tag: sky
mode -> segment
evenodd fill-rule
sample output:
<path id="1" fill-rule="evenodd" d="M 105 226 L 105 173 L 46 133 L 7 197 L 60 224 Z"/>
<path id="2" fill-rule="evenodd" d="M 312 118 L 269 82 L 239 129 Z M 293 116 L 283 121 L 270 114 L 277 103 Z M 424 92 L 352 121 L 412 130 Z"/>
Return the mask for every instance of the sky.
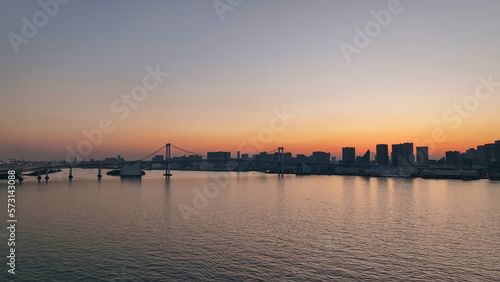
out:
<path id="1" fill-rule="evenodd" d="M 498 109 L 500 105 L 500 16 L 500 0 L 400 1 L 399 5 L 391 0 L 355 1 L 236 0 L 108 1 L 26 1 L 2 1 L 0 38 L 0 160 L 11 158 L 37 160 L 65 159 L 72 149 L 86 158 L 99 158 L 121 155 L 128 159 L 141 158 L 167 142 L 200 153 L 221 150 L 235 152 L 269 151 L 281 145 L 289 152 L 309 154 L 314 151 L 325 151 L 340 157 L 342 147 L 355 145 L 358 156 L 368 149 L 375 151 L 376 144 L 412 143 L 430 147 L 431 157 L 438 158 L 448 150 L 461 151 L 500 139 Z M 141 97 L 139 89 L 145 89 L 145 80 L 149 89 Z M 138 98 L 127 103 L 122 97 Z M 290 118 L 283 119 L 284 109 Z"/>

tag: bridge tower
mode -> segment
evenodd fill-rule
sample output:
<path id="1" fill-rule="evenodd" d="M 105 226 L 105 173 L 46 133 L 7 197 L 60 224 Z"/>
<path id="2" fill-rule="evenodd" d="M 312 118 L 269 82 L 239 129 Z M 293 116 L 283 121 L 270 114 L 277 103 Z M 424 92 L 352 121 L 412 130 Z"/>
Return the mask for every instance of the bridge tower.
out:
<path id="1" fill-rule="evenodd" d="M 165 157 L 166 164 L 166 170 L 164 175 L 167 177 L 172 176 L 171 172 L 170 171 L 171 153 L 171 143 L 167 143 L 166 146 L 166 159 Z"/>
<path id="2" fill-rule="evenodd" d="M 99 179 L 102 178 L 101 169 L 101 163 L 99 163 L 98 172 L 97 176 Z"/>
<path id="3" fill-rule="evenodd" d="M 73 178 L 72 171 L 72 165 L 70 165 L 69 170 L 69 174 L 68 178 L 71 180 Z"/>
<path id="4" fill-rule="evenodd" d="M 284 147 L 278 147 L 279 158 L 280 164 L 279 174 L 284 174 L 285 169 L 284 168 Z"/>
<path id="5" fill-rule="evenodd" d="M 49 180 L 49 176 L 48 175 L 49 171 L 49 167 L 47 165 L 46 170 L 46 174 L 45 179 L 46 181 Z"/>

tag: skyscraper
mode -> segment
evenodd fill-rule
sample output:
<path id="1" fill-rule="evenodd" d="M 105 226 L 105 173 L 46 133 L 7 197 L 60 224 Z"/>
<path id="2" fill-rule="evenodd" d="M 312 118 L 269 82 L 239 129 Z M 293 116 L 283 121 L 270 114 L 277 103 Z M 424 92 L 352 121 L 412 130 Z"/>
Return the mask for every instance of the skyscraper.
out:
<path id="1" fill-rule="evenodd" d="M 406 143 L 402 144 L 402 152 L 400 152 L 400 155 L 402 155 L 406 165 L 408 164 L 412 164 L 415 162 L 413 146 L 413 143 Z M 400 163 L 401 165 L 401 161 L 400 159 Z"/>
<path id="2" fill-rule="evenodd" d="M 399 166 L 400 149 L 401 145 L 402 144 L 394 144 L 392 145 L 391 158 L 391 162 L 393 166 Z"/>
<path id="3" fill-rule="evenodd" d="M 388 149 L 388 145 L 386 144 L 379 144 L 377 145 L 376 146 L 376 161 L 378 165 L 387 165 L 389 164 Z"/>
<path id="4" fill-rule="evenodd" d="M 417 165 L 427 165 L 428 163 L 429 158 L 428 153 L 428 147 L 422 146 L 420 147 L 416 147 L 416 151 L 417 157 L 416 155 L 417 161 Z"/>
<path id="5" fill-rule="evenodd" d="M 446 159 L 445 164 L 448 165 L 452 165 L 456 167 L 459 167 L 460 165 L 460 159 L 461 155 L 460 152 L 456 151 L 447 151 L 446 154 Z"/>
<path id="6" fill-rule="evenodd" d="M 414 163 L 413 143 L 405 143 L 401 144 L 393 144 L 392 147 L 391 157 L 392 165 L 394 166 L 405 165 L 409 165 Z"/>
<path id="7" fill-rule="evenodd" d="M 320 163 L 329 164 L 330 160 L 330 153 L 329 153 L 318 151 L 315 152 L 314 151 L 311 157 L 311 161 L 316 163 Z"/>
<path id="8" fill-rule="evenodd" d="M 354 162 L 355 158 L 355 148 L 353 147 L 343 147 L 342 150 L 342 159 L 343 163 L 347 164 L 351 164 Z"/>

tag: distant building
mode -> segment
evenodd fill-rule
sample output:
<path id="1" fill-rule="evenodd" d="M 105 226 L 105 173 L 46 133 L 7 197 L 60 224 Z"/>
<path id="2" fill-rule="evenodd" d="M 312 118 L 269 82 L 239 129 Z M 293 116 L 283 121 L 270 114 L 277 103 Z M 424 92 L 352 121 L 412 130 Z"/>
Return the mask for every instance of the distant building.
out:
<path id="1" fill-rule="evenodd" d="M 465 153 L 461 153 L 460 156 L 460 166 L 463 167 L 472 167 L 473 163 L 473 161 L 469 154 Z"/>
<path id="2" fill-rule="evenodd" d="M 428 147 L 422 146 L 420 147 L 416 147 L 416 152 L 417 164 L 420 165 L 427 165 L 429 160 L 428 149 Z"/>
<path id="3" fill-rule="evenodd" d="M 392 145 L 391 158 L 391 162 L 393 166 L 399 166 L 399 164 L 400 148 L 401 144 L 394 144 Z"/>
<path id="4" fill-rule="evenodd" d="M 495 153 L 495 149 L 496 145 L 493 143 L 489 144 L 485 144 L 486 150 L 486 160 L 485 160 L 487 165 L 491 162 L 496 160 Z"/>
<path id="5" fill-rule="evenodd" d="M 152 162 L 164 162 L 165 160 L 163 155 L 156 155 L 152 158 Z"/>
<path id="6" fill-rule="evenodd" d="M 473 148 L 468 148 L 470 149 L 466 150 L 465 157 L 469 159 L 471 159 L 471 164 L 473 165 L 477 164 L 476 161 L 477 163 L 476 150 Z"/>
<path id="7" fill-rule="evenodd" d="M 405 143 L 401 144 L 393 144 L 392 147 L 391 157 L 392 165 L 395 166 L 400 166 L 400 165 L 404 166 L 415 163 L 414 162 L 413 143 Z"/>
<path id="8" fill-rule="evenodd" d="M 352 164 L 355 160 L 355 147 L 343 147 L 342 150 L 342 162 L 345 164 Z"/>
<path id="9" fill-rule="evenodd" d="M 308 157 L 306 155 L 302 154 L 297 154 L 296 159 L 298 159 L 296 160 L 300 162 L 304 162 L 308 161 Z"/>
<path id="10" fill-rule="evenodd" d="M 494 149 L 494 155 L 495 161 L 500 162 L 500 140 L 496 141 L 495 140 Z"/>
<path id="11" fill-rule="evenodd" d="M 402 146 L 403 152 L 399 154 L 402 155 L 404 159 L 405 162 L 407 162 L 407 164 L 413 164 L 415 161 L 414 156 L 413 143 L 403 143 L 403 148 Z M 400 163 L 401 165 L 401 161 L 400 159 Z"/>
<path id="12" fill-rule="evenodd" d="M 207 155 L 207 160 L 214 159 L 230 159 L 231 155 L 231 153 L 229 152 L 224 152 L 221 151 L 217 152 L 208 152 Z"/>
<path id="13" fill-rule="evenodd" d="M 471 148 L 467 150 L 464 157 L 472 160 L 472 165 L 487 166 L 492 162 L 496 162 L 500 161 L 500 140 L 498 140 L 493 143 L 477 146 L 477 149 Z"/>
<path id="14" fill-rule="evenodd" d="M 116 163 L 118 162 L 116 158 L 106 158 L 105 157 L 104 162 L 109 163 Z"/>
<path id="15" fill-rule="evenodd" d="M 187 169 L 198 168 L 201 166 L 202 160 L 203 162 L 202 156 L 198 155 L 190 155 L 188 156 L 174 157 L 173 156 L 172 161 L 175 165 L 177 169 Z"/>
<path id="16" fill-rule="evenodd" d="M 369 166 L 370 164 L 370 150 L 367 150 L 363 156 L 358 158 L 357 157 L 357 162 L 361 165 Z"/>
<path id="17" fill-rule="evenodd" d="M 445 164 L 448 165 L 452 165 L 456 167 L 460 167 L 460 159 L 461 155 L 460 152 L 456 151 L 447 151 L 446 154 Z"/>
<path id="18" fill-rule="evenodd" d="M 329 164 L 330 160 L 330 153 L 329 153 L 318 151 L 314 152 L 313 151 L 313 155 L 311 157 L 311 162 L 325 164 Z"/>
<path id="19" fill-rule="evenodd" d="M 220 151 L 218 152 L 208 152 L 207 155 L 207 163 L 212 164 L 213 164 L 215 168 L 222 168 L 227 164 L 231 157 L 231 153 L 229 152 L 224 152 Z"/>
<path id="20" fill-rule="evenodd" d="M 376 161 L 377 165 L 388 165 L 389 163 L 388 149 L 388 145 L 386 144 L 379 144 L 377 145 L 376 146 Z"/>
<path id="21" fill-rule="evenodd" d="M 487 164 L 487 153 L 486 146 L 482 145 L 483 146 L 477 146 L 476 155 L 477 165 L 481 165 L 483 166 Z"/>

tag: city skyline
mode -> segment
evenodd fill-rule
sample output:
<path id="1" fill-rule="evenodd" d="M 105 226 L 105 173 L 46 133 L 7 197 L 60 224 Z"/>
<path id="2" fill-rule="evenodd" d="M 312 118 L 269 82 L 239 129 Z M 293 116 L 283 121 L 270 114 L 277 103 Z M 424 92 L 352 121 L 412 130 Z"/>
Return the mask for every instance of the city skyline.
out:
<path id="1" fill-rule="evenodd" d="M 498 70 L 500 39 L 490 35 L 500 33 L 500 21 L 496 14 L 500 7 L 499 1 L 482 1 L 480 5 L 466 1 L 440 1 L 430 10 L 425 2 L 400 1 L 388 24 L 364 47 L 347 60 L 343 43 L 352 45 L 367 25 L 376 21 L 388 8 L 388 1 L 317 2 L 312 5 L 303 1 L 290 1 L 285 5 L 260 1 L 246 1 L 221 17 L 211 2 L 195 1 L 169 2 L 153 2 L 146 6 L 132 1 L 101 3 L 96 11 L 94 1 L 59 3 L 58 10 L 25 41 L 16 44 L 11 34 L 24 36 L 34 16 L 46 10 L 36 1 L 13 1 L 4 3 L 0 33 L 4 34 L 0 43 L 2 109 L 0 129 L 5 132 L 0 141 L 0 160 L 19 158 L 45 160 L 66 158 L 68 145 L 75 150 L 81 140 L 89 140 L 83 132 L 98 129 L 102 120 L 110 119 L 114 129 L 102 138 L 86 158 L 120 154 L 134 158 L 167 141 L 200 151 L 237 150 L 241 143 L 257 136 L 283 108 L 296 117 L 261 145 L 268 149 L 284 145 L 291 151 L 307 154 L 320 150 L 340 157 L 342 147 L 353 146 L 360 151 L 375 150 L 375 145 L 411 142 L 418 146 L 428 146 L 426 140 L 432 140 L 429 155 L 436 159 L 449 150 L 465 151 L 469 148 L 499 138 L 494 130 L 500 123 L 500 116 L 496 114 L 500 98 Z M 130 95 L 137 86 L 142 86 L 146 77 L 147 84 L 152 86 L 145 96 L 131 102 L 123 101 L 123 95 Z"/>
<path id="2" fill-rule="evenodd" d="M 496 161 L 500 151 L 497 147 L 500 146 L 500 140 L 496 140 L 488 143 L 479 144 L 470 147 L 463 151 L 450 149 L 445 151 L 443 155 L 430 155 L 428 146 L 419 146 L 409 142 L 393 144 L 375 144 L 375 150 L 367 149 L 368 150 L 360 149 L 356 152 L 356 147 L 341 147 L 341 154 L 333 154 L 327 151 L 314 150 L 309 153 L 299 152 L 292 152 L 285 149 L 287 153 L 296 158 L 300 156 L 313 157 L 316 153 L 323 154 L 328 154 L 328 159 L 332 160 L 341 161 L 345 164 L 353 164 L 359 161 L 358 159 L 368 156 L 370 162 L 374 162 L 378 165 L 385 165 L 398 166 L 400 161 L 400 156 L 410 164 L 426 164 L 430 161 L 440 161 L 444 160 L 449 161 L 450 156 L 456 159 L 462 158 L 462 155 L 466 155 L 472 159 L 474 153 L 481 148 L 492 147 L 491 151 L 492 159 Z M 223 153 L 226 158 L 245 156 L 241 158 L 253 158 L 267 152 L 265 151 L 258 151 L 256 147 L 252 147 L 249 151 L 234 151 L 223 150 L 192 152 L 182 154 L 175 157 L 200 157 L 205 156 L 208 160 L 211 154 L 216 154 Z M 123 161 L 128 157 L 118 154 L 116 158 L 110 154 L 98 157 L 88 156 L 84 157 L 73 151 L 74 154 L 67 154 L 65 160 L 57 159 L 42 160 L 19 158 L 8 158 L 4 160 L 0 159 L 0 162 L 7 162 L 10 160 L 23 161 L 64 161 L 68 162 L 77 161 L 109 161 L 114 158 L 117 162 Z M 162 155 L 154 154 L 153 159 Z M 390 146 L 393 149 L 389 150 Z M 135 158 L 128 158 L 130 160 Z"/>

